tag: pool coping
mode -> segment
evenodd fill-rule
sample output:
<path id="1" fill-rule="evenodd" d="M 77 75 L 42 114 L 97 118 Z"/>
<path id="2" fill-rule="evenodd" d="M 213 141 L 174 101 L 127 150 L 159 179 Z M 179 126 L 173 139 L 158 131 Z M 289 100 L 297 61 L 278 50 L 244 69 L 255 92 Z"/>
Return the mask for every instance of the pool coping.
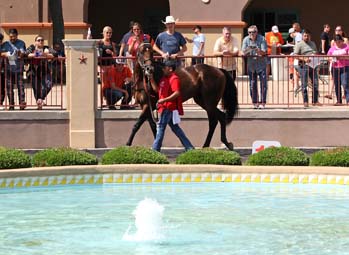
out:
<path id="1" fill-rule="evenodd" d="M 135 184 L 164 183 L 168 184 L 175 183 L 190 183 L 219 182 L 242 183 L 268 183 L 301 184 L 324 184 L 345 185 L 349 186 L 349 168 L 341 167 L 315 167 L 309 166 L 305 167 L 293 166 L 236 166 L 214 165 L 160 165 L 139 164 L 135 165 L 110 165 L 76 166 L 50 167 L 4 170 L 0 170 L 0 189 L 28 188 L 33 187 L 51 187 L 67 185 L 93 185 L 116 184 Z"/>
<path id="2" fill-rule="evenodd" d="M 238 166 L 216 165 L 188 165 L 164 164 L 160 165 L 156 164 L 135 164 L 131 165 L 123 164 L 117 165 L 100 165 L 78 166 L 43 167 L 5 170 L 0 170 L 0 178 L 34 177 L 48 176 L 69 175 L 103 174 L 113 173 L 130 174 L 143 174 L 188 173 L 228 173 L 251 174 L 299 174 L 342 175 L 349 175 L 349 168 L 345 167 L 332 167 L 298 166 Z"/>

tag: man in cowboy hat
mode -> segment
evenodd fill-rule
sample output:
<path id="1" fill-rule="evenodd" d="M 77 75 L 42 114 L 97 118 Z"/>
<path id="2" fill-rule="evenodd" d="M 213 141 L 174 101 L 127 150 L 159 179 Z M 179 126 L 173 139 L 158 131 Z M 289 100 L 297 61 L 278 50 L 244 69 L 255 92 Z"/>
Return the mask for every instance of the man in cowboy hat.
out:
<path id="1" fill-rule="evenodd" d="M 166 30 L 158 35 L 154 44 L 153 49 L 158 53 L 165 59 L 172 58 L 170 59 L 175 59 L 179 56 L 183 56 L 185 51 L 187 50 L 186 41 L 181 33 L 175 31 L 175 25 L 176 21 L 173 16 L 167 16 L 163 22 L 166 26 Z M 180 66 L 180 61 L 177 60 L 177 66 Z"/>

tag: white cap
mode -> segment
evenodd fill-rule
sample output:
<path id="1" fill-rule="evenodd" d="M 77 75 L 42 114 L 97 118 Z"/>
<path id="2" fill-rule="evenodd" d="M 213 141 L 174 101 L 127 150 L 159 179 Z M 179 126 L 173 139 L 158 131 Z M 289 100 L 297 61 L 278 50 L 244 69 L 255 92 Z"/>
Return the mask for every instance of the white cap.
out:
<path id="1" fill-rule="evenodd" d="M 120 58 L 116 58 L 118 59 L 115 59 L 115 63 L 118 64 L 125 64 L 125 60 Z"/>
<path id="2" fill-rule="evenodd" d="M 295 32 L 295 29 L 294 28 L 290 28 L 288 32 L 290 34 Z"/>
<path id="3" fill-rule="evenodd" d="M 165 22 L 164 20 L 163 22 L 164 24 L 175 23 L 176 23 L 176 21 L 173 16 L 166 16 Z"/>
<path id="4" fill-rule="evenodd" d="M 272 27 L 272 32 L 274 33 L 278 33 L 279 31 L 278 27 L 275 25 L 273 26 Z"/>

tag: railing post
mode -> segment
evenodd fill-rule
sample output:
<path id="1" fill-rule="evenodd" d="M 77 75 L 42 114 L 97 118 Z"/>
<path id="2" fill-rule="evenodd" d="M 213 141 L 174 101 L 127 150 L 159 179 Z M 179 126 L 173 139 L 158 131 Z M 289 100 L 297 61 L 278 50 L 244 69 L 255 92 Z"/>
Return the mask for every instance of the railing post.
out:
<path id="1" fill-rule="evenodd" d="M 68 39 L 70 40 L 63 40 L 66 52 L 66 63 L 67 109 L 69 112 L 70 118 L 69 133 L 70 131 L 69 139 L 70 137 L 69 143 L 71 148 L 95 148 L 95 115 L 97 104 L 97 67 L 96 40 Z"/>

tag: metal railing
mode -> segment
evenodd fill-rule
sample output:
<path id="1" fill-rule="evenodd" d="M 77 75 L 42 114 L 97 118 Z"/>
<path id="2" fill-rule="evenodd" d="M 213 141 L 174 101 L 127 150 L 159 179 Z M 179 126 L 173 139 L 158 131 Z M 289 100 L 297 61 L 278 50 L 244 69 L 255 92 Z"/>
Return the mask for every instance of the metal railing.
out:
<path id="1" fill-rule="evenodd" d="M 64 109 L 65 93 L 65 58 L 60 57 L 51 59 L 43 58 L 23 58 L 17 60 L 17 65 L 13 65 L 5 58 L 0 58 L 0 100 L 1 108 L 7 110 L 42 109 Z"/>
<path id="2" fill-rule="evenodd" d="M 266 71 L 267 73 L 267 83 L 266 106 L 272 108 L 288 108 L 303 107 L 304 102 L 303 100 L 302 77 L 305 73 L 301 71 L 306 68 L 306 87 L 309 99 L 309 103 L 311 106 L 314 89 L 312 77 L 316 77 L 319 95 L 318 102 L 324 105 L 333 105 L 337 102 L 334 90 L 333 76 L 331 76 L 330 67 L 331 57 L 322 55 L 303 56 L 283 55 L 271 55 L 265 58 L 269 66 Z M 240 56 L 234 57 L 226 57 L 206 56 L 203 59 L 203 63 L 217 67 L 222 67 L 221 63 L 227 61 L 234 64 L 234 69 L 236 73 L 236 78 L 235 83 L 238 90 L 238 99 L 240 107 L 252 108 L 253 104 L 251 96 L 250 79 L 248 73 L 250 66 L 247 65 L 247 57 Z M 193 59 L 198 58 L 193 56 L 185 56 L 181 58 L 183 67 L 191 65 Z M 99 109 L 106 109 L 107 105 L 105 100 L 100 92 L 99 99 Z M 126 64 L 132 70 L 134 63 L 134 58 L 123 58 Z M 196 106 L 194 100 L 189 100 L 183 104 L 185 107 Z M 259 79 L 257 78 L 258 95 L 260 95 L 261 88 Z M 259 61 L 261 57 L 252 56 L 252 61 Z M 104 72 L 99 68 L 101 78 Z M 115 105 L 120 106 L 120 101 Z M 102 92 L 101 84 L 99 84 L 101 90 Z"/>
<path id="3" fill-rule="evenodd" d="M 310 106 L 314 89 L 312 77 L 315 76 L 318 82 L 319 102 L 324 105 L 341 105 L 340 103 L 346 104 L 349 96 L 348 82 L 349 70 L 344 74 L 336 71 L 332 76 L 330 70 L 331 57 L 320 55 L 309 56 L 274 55 L 268 56 L 270 64 L 270 72 L 267 76 L 267 96 L 266 101 L 267 107 L 274 108 L 286 108 L 303 107 L 303 99 L 302 78 L 299 70 L 307 66 L 315 68 L 307 68 L 307 89 Z M 43 109 L 65 109 L 66 94 L 65 87 L 65 58 L 43 59 L 45 58 L 28 59 L 24 58 L 19 60 L 18 70 L 12 68 L 6 58 L 1 58 L 0 67 L 0 84 L 1 108 L 8 109 L 38 109 L 37 101 L 38 97 L 43 96 L 44 104 Z M 251 108 L 253 105 L 250 91 L 250 80 L 248 74 L 247 57 L 238 56 L 236 57 L 226 57 L 204 56 L 202 62 L 217 67 L 221 67 L 220 63 L 226 61 L 235 63 L 236 78 L 235 83 L 238 89 L 238 98 L 240 107 Z M 104 78 L 104 67 L 98 66 L 99 80 L 98 109 L 108 109 L 108 105 L 103 95 L 101 82 Z M 182 59 L 183 66 L 190 66 L 196 57 L 192 56 L 185 56 L 180 58 Z M 133 70 L 134 58 L 122 58 L 130 69 Z M 191 99 L 184 103 L 184 107 L 196 107 L 195 102 Z M 341 81 L 340 76 L 342 76 L 342 86 L 335 86 L 334 81 Z M 48 90 L 43 89 L 48 83 L 51 83 Z M 344 58 L 348 58 L 348 56 L 335 57 L 337 59 Z M 121 100 L 115 105 L 120 108 Z M 257 80 L 258 89 L 260 91 L 259 80 Z M 129 104 L 134 105 L 134 98 Z"/>

